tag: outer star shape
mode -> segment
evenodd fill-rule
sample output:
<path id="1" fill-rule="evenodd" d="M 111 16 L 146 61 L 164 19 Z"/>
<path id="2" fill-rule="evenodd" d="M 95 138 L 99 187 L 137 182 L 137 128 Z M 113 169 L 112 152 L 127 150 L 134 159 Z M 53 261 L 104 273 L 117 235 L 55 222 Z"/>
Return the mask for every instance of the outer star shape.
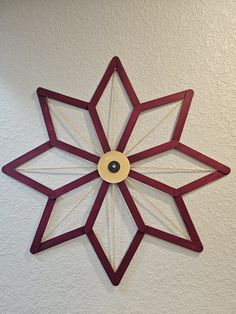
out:
<path id="1" fill-rule="evenodd" d="M 230 172 L 229 168 L 222 164 L 181 143 L 180 139 L 191 103 L 193 90 L 187 90 L 146 102 L 140 103 L 119 58 L 115 56 L 111 61 L 94 94 L 89 102 L 84 101 L 70 97 L 42 88 L 38 88 L 37 92 L 47 130 L 49 139 L 48 141 L 9 163 L 2 168 L 3 172 L 47 196 L 48 200 L 43 213 L 30 250 L 32 254 L 36 253 L 85 234 L 87 235 L 98 257 L 113 285 L 119 284 L 144 235 L 147 234 L 200 253 L 203 247 L 184 202 L 182 197 L 187 193 L 222 177 Z M 101 157 L 63 142 L 58 139 L 52 120 L 47 100 L 49 98 L 89 111 L 94 126 L 104 154 L 111 150 L 96 108 L 99 101 L 114 71 L 116 70 L 133 106 L 129 119 L 116 150 L 123 152 L 141 112 L 169 104 L 173 102 L 183 100 L 182 105 L 171 140 L 167 142 L 129 156 L 128 157 L 131 164 L 169 150 L 175 149 L 215 169 L 215 171 L 176 189 L 133 170 L 129 171 L 129 177 L 170 195 L 174 200 L 188 232 L 190 240 L 185 239 L 145 224 L 126 184 L 125 180 L 117 184 L 137 227 L 137 231 L 117 270 L 113 269 L 93 229 L 94 224 L 110 184 L 103 180 L 85 225 L 50 239 L 42 242 L 42 238 L 57 198 L 64 194 L 77 188 L 99 177 L 98 170 L 89 173 L 59 188 L 53 190 L 17 171 L 17 167 L 52 148 L 55 147 L 97 164 Z"/>

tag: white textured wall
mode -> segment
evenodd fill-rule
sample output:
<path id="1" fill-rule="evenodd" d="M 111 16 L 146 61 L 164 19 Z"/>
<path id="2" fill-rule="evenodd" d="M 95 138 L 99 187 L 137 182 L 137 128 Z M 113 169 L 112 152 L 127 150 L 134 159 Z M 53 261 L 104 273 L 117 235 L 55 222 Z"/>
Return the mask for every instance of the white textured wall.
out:
<path id="1" fill-rule="evenodd" d="M 232 173 L 228 176 L 188 195 L 185 199 L 204 246 L 204 251 L 199 255 L 153 238 L 145 237 L 120 285 L 114 288 L 110 283 L 85 237 L 70 242 L 34 256 L 29 253 L 30 244 L 45 203 L 45 197 L 2 174 L 1 178 L 0 277 L 0 313 L 151 313 L 223 313 L 230 314 L 236 312 L 235 295 L 235 225 L 236 219 L 235 202 L 236 138 L 235 71 L 236 30 L 235 26 L 236 6 L 235 1 L 179 1 L 138 1 L 6 1 L 0 0 L 0 95 L 1 117 L 1 166 L 47 140 L 45 129 L 35 94 L 36 87 L 40 86 L 82 99 L 89 100 L 110 59 L 115 55 L 120 56 L 141 102 L 190 88 L 194 89 L 195 95 L 183 136 L 183 142 L 231 167 Z"/>

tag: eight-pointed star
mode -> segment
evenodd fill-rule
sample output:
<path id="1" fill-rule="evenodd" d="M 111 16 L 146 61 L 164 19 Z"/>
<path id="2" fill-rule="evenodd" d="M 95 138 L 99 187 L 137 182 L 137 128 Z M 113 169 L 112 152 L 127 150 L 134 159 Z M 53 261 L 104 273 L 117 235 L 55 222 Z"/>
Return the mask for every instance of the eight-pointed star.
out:
<path id="1" fill-rule="evenodd" d="M 30 250 L 33 254 L 82 235 L 86 234 L 113 285 L 119 284 L 144 235 L 147 234 L 175 244 L 197 252 L 202 251 L 203 247 L 183 200 L 183 195 L 223 176 L 230 172 L 229 168 L 181 143 L 180 139 L 193 95 L 193 90 L 187 90 L 146 102 L 140 103 L 136 94 L 118 57 L 114 57 L 111 61 L 90 102 L 83 101 L 42 88 L 38 88 L 37 92 L 49 138 L 47 142 L 9 163 L 2 168 L 3 172 L 47 196 L 48 200 L 37 230 Z M 101 157 L 61 141 L 57 137 L 49 109 L 48 98 L 89 111 L 90 115 L 104 154 L 111 151 L 110 146 L 98 114 L 96 107 L 114 71 L 116 71 L 133 106 L 129 119 L 117 147 L 116 151 L 123 153 L 141 112 L 169 104 L 173 102 L 182 100 L 182 105 L 171 140 L 167 142 L 132 155 L 128 156 L 129 164 L 154 156 L 171 149 L 175 149 L 215 169 L 213 172 L 176 189 L 133 170 L 129 170 L 128 177 L 168 194 L 174 199 L 183 222 L 189 235 L 190 240 L 185 239 L 145 224 L 128 188 L 125 179 L 117 183 L 123 197 L 137 227 L 137 231 L 131 243 L 118 268 L 114 271 L 93 229 L 94 224 L 108 189 L 110 183 L 103 180 L 85 225 L 45 241 L 41 242 L 56 200 L 60 196 L 81 186 L 99 177 L 99 172 L 95 170 L 59 188 L 53 190 L 19 172 L 16 168 L 28 161 L 54 147 L 63 150 L 93 163 L 98 164 Z"/>

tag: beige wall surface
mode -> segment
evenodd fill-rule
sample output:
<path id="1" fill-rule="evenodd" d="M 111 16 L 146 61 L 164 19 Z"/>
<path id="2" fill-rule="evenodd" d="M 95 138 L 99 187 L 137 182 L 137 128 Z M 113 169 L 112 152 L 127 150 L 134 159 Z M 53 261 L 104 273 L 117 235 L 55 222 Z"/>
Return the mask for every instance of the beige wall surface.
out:
<path id="1" fill-rule="evenodd" d="M 0 313 L 83 313 L 87 314 L 106 313 L 162 314 L 167 313 L 232 314 L 236 312 L 235 293 L 236 185 L 235 177 L 236 159 L 236 2 L 228 0 L 178 0 L 96 1 L 28 0 L 16 1 L 0 0 L 0 65 L 1 151 L 0 158 L 3 165 L 48 140 L 35 91 L 40 86 L 85 100 L 90 99 L 110 59 L 116 55 L 120 57 L 141 102 L 160 97 L 190 88 L 195 92 L 191 108 L 182 137 L 184 143 L 225 164 L 231 168 L 231 174 L 213 183 L 186 195 L 184 199 L 204 245 L 204 252 L 198 254 L 148 236 L 144 238 L 119 287 L 112 286 L 85 236 L 68 242 L 36 255 L 30 255 L 29 248 L 46 201 L 44 196 L 1 173 L 0 264 Z M 114 242 L 116 250 L 116 264 L 123 255 L 136 229 L 121 198 L 116 189 L 115 228 L 112 223 L 111 192 L 97 221 L 97 232 L 114 262 Z M 73 157 L 54 150 L 31 164 L 35 167 L 87 165 Z M 202 166 L 180 155 L 171 153 L 139 165 L 149 167 L 192 167 Z M 117 137 L 124 126 L 130 111 L 130 105 L 117 79 L 118 104 L 115 108 L 116 122 L 112 127 Z M 89 126 L 89 118 L 82 113 L 58 103 L 58 108 L 65 114 L 70 115 L 70 122 L 93 139 L 95 145 L 99 145 Z M 142 116 L 128 145 L 133 146 L 166 112 L 153 111 Z M 61 200 L 50 223 L 52 228 L 92 185 L 88 185 Z M 85 204 L 58 228 L 56 235 L 76 227 L 84 220 L 95 193 Z M 165 196 L 141 187 L 146 194 L 181 224 L 180 219 L 175 217 L 173 205 Z M 140 143 L 138 151 L 151 146 L 167 134 L 173 121 L 169 119 L 153 136 Z M 52 186 L 76 178 L 79 174 L 57 175 L 31 174 Z M 177 186 L 191 179 L 188 173 L 180 175 L 162 173 L 154 177 L 164 182 Z M 104 124 L 108 124 L 109 96 L 108 90 L 99 103 L 99 113 Z M 145 209 L 140 209 L 150 224 L 166 229 L 160 217 Z M 83 142 L 74 129 L 73 140 L 58 121 L 58 131 L 64 140 Z M 139 193 L 137 203 L 142 199 Z"/>

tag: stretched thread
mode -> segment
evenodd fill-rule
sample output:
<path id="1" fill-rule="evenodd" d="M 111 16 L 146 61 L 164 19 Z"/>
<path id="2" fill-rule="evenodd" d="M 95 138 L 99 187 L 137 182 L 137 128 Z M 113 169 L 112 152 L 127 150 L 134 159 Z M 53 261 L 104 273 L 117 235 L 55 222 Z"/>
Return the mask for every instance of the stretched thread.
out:
<path id="1" fill-rule="evenodd" d="M 116 116 L 115 107 L 117 103 L 117 97 L 118 99 L 117 92 L 117 86 L 116 75 L 116 71 L 113 72 L 112 83 L 112 103 L 111 107 L 112 113 L 112 146 L 113 150 L 115 150 L 115 128 L 116 122 L 115 120 Z"/>
<path id="2" fill-rule="evenodd" d="M 61 173 L 55 172 L 50 172 L 53 170 L 57 170 L 55 171 L 62 170 L 66 170 L 83 169 L 95 169 L 95 167 L 88 167 L 84 166 L 86 167 L 50 167 L 32 168 L 18 168 L 16 169 L 22 172 L 36 173 L 49 174 L 68 174 L 68 172 L 59 172 Z M 74 174 L 76 174 L 75 172 Z"/>
<path id="3" fill-rule="evenodd" d="M 137 186 L 130 182 L 129 178 L 128 181 L 128 185 L 129 185 L 141 195 L 145 201 L 146 201 L 151 205 L 165 217 L 180 233 L 185 237 L 187 237 L 187 235 L 185 231 L 181 228 L 171 219 L 163 212 L 162 211 L 159 207 L 157 207 L 155 203 L 148 199 L 144 193 L 140 190 L 137 187 Z"/>
<path id="4" fill-rule="evenodd" d="M 175 107 L 170 110 L 154 127 L 149 131 L 133 146 L 126 152 L 126 156 L 127 155 L 136 147 L 147 137 L 159 126 L 174 112 L 182 101 L 182 100 L 178 102 Z"/>
<path id="5" fill-rule="evenodd" d="M 79 133 L 80 137 L 83 138 L 86 143 L 91 147 L 93 147 L 96 152 L 100 155 L 102 154 L 101 150 L 95 145 L 81 132 L 79 130 L 76 124 L 73 123 L 68 116 L 59 109 L 56 104 L 55 104 L 50 100 L 47 101 L 52 105 L 50 109 L 51 109 L 52 114 L 58 119 L 56 120 L 60 120 L 60 118 L 56 115 L 58 114 L 60 114 L 69 125 L 78 133 Z M 56 113 L 57 111 L 57 114 Z"/>
<path id="6" fill-rule="evenodd" d="M 43 239 L 43 240 L 47 239 L 50 234 L 55 230 L 57 229 L 59 225 L 61 225 L 62 222 L 77 208 L 91 193 L 97 186 L 99 183 L 99 182 L 97 183 L 87 192 L 83 198 L 79 200 L 79 202 L 67 213 L 56 225 L 47 233 Z"/>
<path id="7" fill-rule="evenodd" d="M 115 194 L 115 186 L 116 185 L 112 184 L 112 231 L 113 247 L 113 268 L 115 271 L 116 263 L 116 243 L 115 226 L 115 205 L 116 201 Z"/>
<path id="8" fill-rule="evenodd" d="M 153 169 L 158 170 L 155 172 L 170 172 L 168 173 L 175 172 L 192 173 L 207 172 L 211 172 L 212 170 L 213 169 L 197 168 L 184 168 L 166 167 L 153 167 L 151 166 L 147 167 L 143 166 L 145 167 L 139 166 L 141 167 L 136 166 L 130 167 L 133 169 L 147 170 L 151 170 Z M 150 171 L 150 173 L 153 173 L 153 171 Z"/>

